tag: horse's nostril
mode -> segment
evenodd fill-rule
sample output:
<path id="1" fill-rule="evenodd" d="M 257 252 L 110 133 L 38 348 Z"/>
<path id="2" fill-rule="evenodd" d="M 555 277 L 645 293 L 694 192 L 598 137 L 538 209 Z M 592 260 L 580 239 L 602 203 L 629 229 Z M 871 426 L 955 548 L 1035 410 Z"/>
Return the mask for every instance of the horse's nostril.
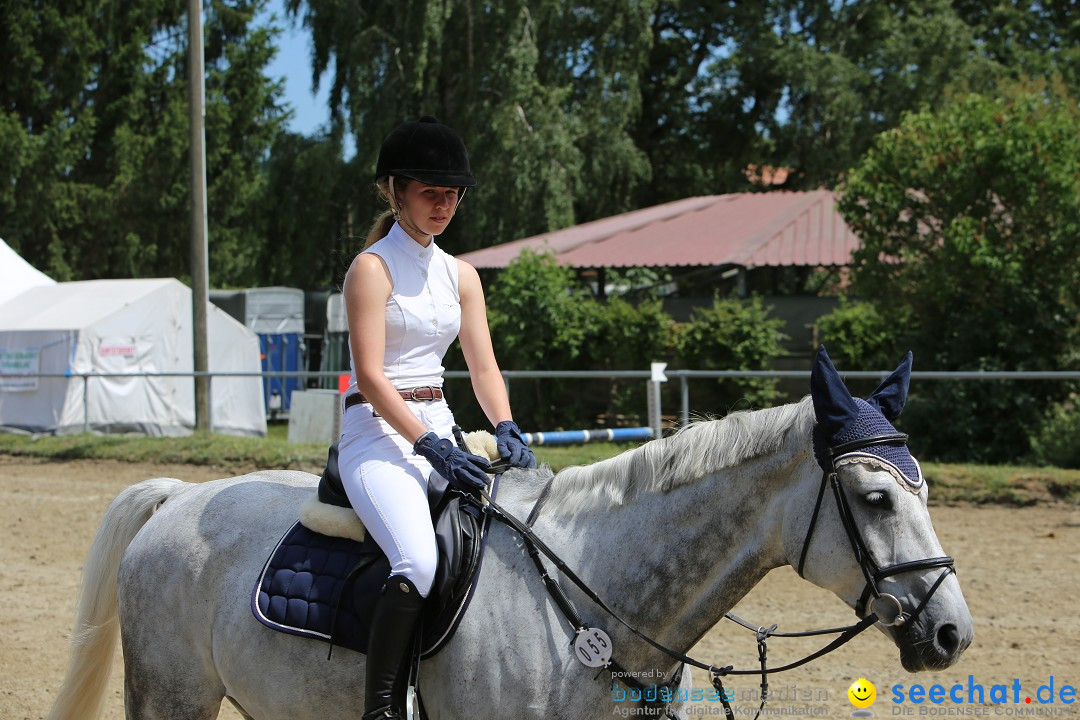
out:
<path id="1" fill-rule="evenodd" d="M 939 629 L 937 633 L 937 640 L 940 647 L 947 653 L 951 655 L 956 652 L 960 644 L 960 637 L 955 625 L 951 624 L 944 624 Z"/>

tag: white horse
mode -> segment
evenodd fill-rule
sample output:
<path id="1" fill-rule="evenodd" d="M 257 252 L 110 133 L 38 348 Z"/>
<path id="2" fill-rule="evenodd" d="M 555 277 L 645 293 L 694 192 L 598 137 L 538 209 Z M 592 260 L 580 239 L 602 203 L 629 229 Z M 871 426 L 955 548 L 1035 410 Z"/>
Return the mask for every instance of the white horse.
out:
<path id="1" fill-rule="evenodd" d="M 561 470 L 512 470 L 501 480 L 500 505 L 520 518 L 527 516 L 550 479 L 550 488 L 534 526 L 535 532 L 619 615 L 665 646 L 685 653 L 773 567 L 801 565 L 802 576 L 856 608 L 868 584 L 864 565 L 857 561 L 840 504 L 826 493 L 811 439 L 819 415 L 831 400 L 814 388 L 814 400 L 690 425 L 674 435 L 589 466 Z M 358 717 L 363 711 L 364 656 L 339 647 L 329 660 L 324 643 L 270 631 L 252 616 L 249 597 L 264 562 L 318 480 L 303 472 L 267 471 L 200 484 L 155 478 L 125 489 L 107 510 L 86 562 L 69 670 L 49 718 L 85 720 L 99 716 L 117 631 L 121 633 L 125 665 L 125 701 L 128 720 L 208 720 L 216 717 L 225 697 L 247 718 L 332 720 Z M 515 531 L 494 522 L 476 594 L 455 636 L 439 654 L 421 663 L 418 687 L 432 720 L 476 718 L 604 718 L 613 714 L 611 675 L 583 666 L 574 654 L 574 632 L 549 595 Z M 927 511 L 926 483 L 905 486 L 892 467 L 857 453 L 834 469 L 864 554 L 899 570 L 876 578 L 874 594 L 894 598 L 909 622 L 888 630 L 908 671 L 951 666 L 972 640 L 972 622 L 955 575 L 938 565 L 902 565 L 943 555 Z M 619 667 L 645 677 L 671 677 L 679 663 L 626 630 L 563 578 L 568 594 L 589 626 L 606 629 Z"/>

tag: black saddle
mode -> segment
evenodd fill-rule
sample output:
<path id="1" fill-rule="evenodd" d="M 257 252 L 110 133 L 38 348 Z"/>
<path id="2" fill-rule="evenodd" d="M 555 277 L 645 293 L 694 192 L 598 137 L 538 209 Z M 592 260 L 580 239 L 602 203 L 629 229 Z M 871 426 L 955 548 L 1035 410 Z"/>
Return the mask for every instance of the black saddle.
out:
<path id="1" fill-rule="evenodd" d="M 390 572 L 390 562 L 370 535 L 363 542 L 321 535 L 296 522 L 282 537 L 263 568 L 252 595 L 252 612 L 261 623 L 275 630 L 316 639 L 365 653 L 375 599 Z M 435 582 L 425 605 L 419 644 L 422 659 L 436 654 L 452 636 L 466 610 L 479 573 L 489 521 L 477 500 L 450 486 L 446 480 L 434 472 L 428 482 L 428 495 L 439 553 Z M 338 472 L 338 445 L 331 445 L 317 493 L 322 503 L 351 508 Z M 495 497 L 498 475 L 490 496 Z"/>

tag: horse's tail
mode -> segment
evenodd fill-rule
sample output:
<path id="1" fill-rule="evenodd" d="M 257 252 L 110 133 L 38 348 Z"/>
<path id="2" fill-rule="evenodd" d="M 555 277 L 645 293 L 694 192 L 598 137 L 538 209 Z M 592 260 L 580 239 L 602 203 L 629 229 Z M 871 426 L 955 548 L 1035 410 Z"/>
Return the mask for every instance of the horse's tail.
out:
<path id="1" fill-rule="evenodd" d="M 71 656 L 67 672 L 58 694 L 47 720 L 85 720 L 99 717 L 104 703 L 118 631 L 117 580 L 119 565 L 128 545 L 158 507 L 183 483 L 179 480 L 157 477 L 126 488 L 115 498 L 106 512 L 95 536 L 85 563 L 74 630 L 71 640 Z"/>

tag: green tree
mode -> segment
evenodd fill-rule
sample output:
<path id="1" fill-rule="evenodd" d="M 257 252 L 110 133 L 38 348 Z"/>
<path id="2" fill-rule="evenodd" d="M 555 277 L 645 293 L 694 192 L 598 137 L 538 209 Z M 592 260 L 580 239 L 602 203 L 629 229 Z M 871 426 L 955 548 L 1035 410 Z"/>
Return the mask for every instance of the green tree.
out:
<path id="1" fill-rule="evenodd" d="M 1034 0 L 953 0 L 952 4 L 957 13 L 973 31 L 979 53 L 1001 66 L 1015 80 L 1026 77 L 1063 78 L 1070 92 L 1075 98 L 1080 91 L 1080 18 L 1075 3 Z"/>
<path id="2" fill-rule="evenodd" d="M 782 342 L 785 338 L 781 330 L 784 321 L 770 316 L 769 310 L 758 296 L 748 300 L 716 297 L 711 307 L 693 308 L 689 322 L 678 327 L 675 344 L 686 369 L 713 370 L 765 370 L 770 368 L 772 361 L 783 353 Z M 779 396 L 776 379 L 767 378 L 738 378 L 717 380 L 704 401 L 694 401 L 697 406 L 717 408 L 720 412 L 736 409 L 740 403 L 752 408 L 770 406 Z"/>
<path id="3" fill-rule="evenodd" d="M 73 278 L 67 234 L 96 206 L 104 206 L 106 199 L 95 184 L 73 177 L 75 169 L 85 155 L 98 125 L 98 109 L 86 106 L 86 87 L 91 84 L 96 56 L 102 52 L 105 38 L 91 20 L 92 2 L 71 3 L 67 10 L 24 1 L 4 3 L 0 8 L 0 67 L 5 68 L 0 94 L 0 234 L 34 264 L 60 280 Z"/>
<path id="4" fill-rule="evenodd" d="M 250 270 L 233 282 L 240 286 L 257 276 L 261 284 L 289 286 L 310 289 L 322 287 L 339 288 L 352 259 L 362 247 L 367 233 L 367 225 L 354 226 L 353 221 L 357 199 L 369 188 L 360 183 L 354 167 L 343 159 L 342 144 L 330 135 L 305 136 L 283 131 L 275 138 L 264 168 L 265 177 L 260 216 L 255 224 L 267 240 L 255 247 L 258 254 L 257 271 Z"/>
<path id="5" fill-rule="evenodd" d="M 737 166 L 752 154 L 756 133 L 754 127 L 740 122 L 743 116 L 741 103 L 730 97 L 722 99 L 712 94 L 715 88 L 726 81 L 704 71 L 717 55 L 730 49 L 727 44 L 737 10 L 727 3 L 701 3 L 678 0 L 665 0 L 657 3 L 648 25 L 651 37 L 641 80 L 641 112 L 633 126 L 634 143 L 647 155 L 653 181 L 639 186 L 636 205 L 644 207 L 693 195 L 717 192 L 726 187 L 739 187 L 745 182 Z M 714 98 L 706 109 L 702 100 L 708 95 Z M 733 168 L 734 172 L 725 178 L 723 170 Z"/>
<path id="6" fill-rule="evenodd" d="M 364 178 L 372 175 L 382 137 L 401 121 L 432 113 L 465 138 L 479 183 L 466 197 L 460 214 L 445 237 L 446 245 L 462 252 L 632 209 L 637 188 L 651 178 L 645 154 L 633 143 L 629 130 L 640 108 L 639 70 L 649 44 L 648 19 L 652 2 L 610 3 L 588 7 L 560 0 L 475 3 L 471 0 L 412 0 L 394 3 L 357 3 L 340 0 L 289 0 L 288 7 L 311 30 L 314 43 L 313 79 L 317 82 L 332 68 L 329 94 L 334 125 L 353 134 L 357 149 L 356 171 Z M 357 217 L 374 216 L 374 199 L 364 198 Z"/>
<path id="7" fill-rule="evenodd" d="M 816 0 L 771 0 L 767 2 L 737 4 L 727 22 L 727 42 L 706 66 L 698 103 L 708 122 L 709 158 L 716 163 L 716 179 L 723 187 L 734 189 L 743 183 L 742 171 L 750 163 L 766 163 L 792 169 L 785 186 L 795 189 L 833 186 L 865 151 L 874 135 L 897 124 L 903 113 L 927 105 L 940 108 L 952 86 L 985 87 L 994 81 L 995 65 L 975 53 L 972 31 L 953 10 L 948 0 L 920 0 L 908 3 L 884 3 L 866 0 L 838 4 Z"/>
<path id="8" fill-rule="evenodd" d="M 206 27 L 207 156 L 211 278 L 216 286 L 243 285 L 263 274 L 259 250 L 274 246 L 275 239 L 266 232 L 260 200 L 266 195 L 268 175 L 265 165 L 276 138 L 284 132 L 287 115 L 282 103 L 283 83 L 266 77 L 266 69 L 276 53 L 275 39 L 279 31 L 271 25 L 260 25 L 255 18 L 266 8 L 266 0 L 213 0 L 207 4 Z"/>
<path id="9" fill-rule="evenodd" d="M 289 0 L 288 8 L 313 32 L 313 81 L 329 75 L 335 126 L 353 133 L 358 148 L 357 171 L 363 177 L 373 169 L 380 139 L 400 120 L 434 113 L 467 138 L 480 181 L 447 237 L 448 245 L 465 251 L 691 195 L 749 190 L 748 165 L 789 167 L 785 188 L 834 187 L 869 147 L 874 136 L 897 125 L 905 112 L 942 108 L 957 92 L 990 92 L 1001 77 L 1029 73 L 1076 75 L 1078 20 L 1065 6 L 1019 0 L 917 0 L 913 2 L 773 0 L 751 3 L 693 3 L 686 0 L 640 0 L 584 5 L 563 0 L 354 2 L 343 0 Z M 357 217 L 368 218 L 376 209 L 365 196 Z"/>
<path id="10" fill-rule="evenodd" d="M 536 68 L 537 77 L 546 86 L 565 89 L 564 101 L 559 108 L 562 122 L 572 121 L 570 139 L 582 158 L 579 181 L 573 197 L 574 220 L 581 222 L 614 215 L 636 208 L 636 193 L 651 182 L 652 174 L 646 148 L 636 145 L 631 129 L 640 119 L 645 65 L 654 38 L 650 25 L 657 4 L 655 0 L 587 4 L 560 1 L 528 4 L 539 7 L 536 38 L 540 61 Z"/>
<path id="11" fill-rule="evenodd" d="M 488 292 L 489 323 L 498 360 L 505 370 L 646 370 L 650 361 L 669 357 L 675 326 L 658 299 L 648 296 L 636 304 L 622 297 L 599 300 L 578 279 L 572 268 L 559 266 L 551 253 L 524 252 L 500 273 Z M 610 425 L 643 422 L 645 413 L 644 380 L 516 379 L 510 383 L 514 412 L 533 429 L 544 430 L 601 422 Z"/>
<path id="12" fill-rule="evenodd" d="M 278 85 L 264 77 L 276 29 L 256 20 L 267 0 L 206 1 L 207 121 L 212 275 L 216 284 L 331 284 L 349 236 L 362 235 L 378 206 L 367 188 L 382 137 L 399 121 L 434 113 L 466 137 L 479 179 L 444 241 L 458 253 L 690 195 L 746 190 L 749 164 L 791 167 L 786 188 L 833 186 L 867 149 L 874 136 L 897 125 L 906 111 L 941 109 L 959 91 L 990 92 L 1001 76 L 1058 76 L 1076 96 L 1080 21 L 1068 4 L 1021 0 L 920 0 L 904 3 L 768 0 L 752 3 L 693 3 L 686 0 L 632 0 L 586 5 L 559 0 L 403 0 L 393 3 L 346 0 L 286 0 L 286 8 L 313 34 L 312 81 L 330 83 L 331 126 L 314 138 L 279 138 L 285 118 Z M 12 0 L 0 8 L 0 230 L 29 260 L 60 278 L 188 274 L 186 4 L 177 0 L 74 0 L 63 5 Z M 339 156 L 347 132 L 355 141 L 357 156 L 347 162 Z"/>
<path id="13" fill-rule="evenodd" d="M 504 269 L 487 289 L 488 320 L 496 356 L 503 370 L 570 370 L 583 368 L 582 346 L 585 341 L 587 309 L 583 303 L 590 300 L 586 289 L 578 285 L 573 269 L 558 265 L 551 254 L 526 251 Z M 580 381 L 514 379 L 510 385 L 512 407 L 523 428 L 530 430 L 549 430 L 561 427 L 570 419 L 580 422 L 584 406 L 581 402 Z M 465 367 L 457 350 L 447 366 Z M 475 413 L 478 422 L 483 421 L 479 413 Z"/>
<path id="14" fill-rule="evenodd" d="M 1080 311 L 1080 111 L 1064 89 L 1041 85 L 1010 89 L 997 98 L 975 95 L 964 96 L 940 112 L 925 111 L 908 115 L 897 129 L 883 133 L 849 177 L 839 207 L 863 243 L 854 260 L 854 288 L 883 315 L 897 320 L 893 335 L 913 347 L 920 367 L 942 370 L 1054 370 L 1075 368 Z M 1040 424 L 1041 414 L 1068 389 L 1058 383 L 937 384 L 904 416 L 912 426 L 920 425 L 932 457 L 996 461 L 1015 460 L 1028 452 L 1028 438 Z"/>
<path id="15" fill-rule="evenodd" d="M 605 300 L 592 298 L 582 301 L 585 341 L 581 347 L 588 369 L 609 371 L 632 370 L 639 371 L 648 369 L 651 362 L 669 359 L 674 341 L 675 325 L 671 317 L 664 311 L 660 298 L 646 298 L 635 304 L 624 297 L 609 297 Z M 593 407 L 602 408 L 606 426 L 647 424 L 646 380 L 638 378 L 612 378 L 597 384 Z"/>
<path id="16" fill-rule="evenodd" d="M 1055 405 L 1044 413 L 1044 423 L 1032 439 L 1034 458 L 1039 464 L 1070 468 L 1080 468 L 1080 409 L 1078 405 L 1079 398 L 1074 393 L 1064 401 Z"/>
<path id="17" fill-rule="evenodd" d="M 899 345 L 903 340 L 897 337 L 897 328 L 910 326 L 912 321 L 903 308 L 893 307 L 890 314 L 882 313 L 877 306 L 867 302 L 854 302 L 842 295 L 840 306 L 827 315 L 818 319 L 817 326 L 820 341 L 828 347 L 830 356 L 837 365 L 845 370 L 879 370 L 891 368 L 902 354 Z"/>
<path id="18" fill-rule="evenodd" d="M 4 118 L 0 125 L 0 148 L 11 151 L 0 172 L 0 231 L 31 262 L 60 279 L 189 275 L 189 186 L 186 33 L 186 4 L 175 0 L 152 0 L 67 3 L 62 11 L 25 0 L 13 0 L 0 10 L 0 50 L 6 78 L 0 89 Z M 252 268 L 253 249 L 263 242 L 254 221 L 263 175 L 261 164 L 285 117 L 279 103 L 280 87 L 262 74 L 273 53 L 273 29 L 259 26 L 254 19 L 266 0 L 215 0 L 206 5 L 207 141 L 212 276 L 237 277 Z"/>
<path id="19" fill-rule="evenodd" d="M 500 362 L 510 368 L 526 370 L 565 369 L 580 355 L 585 329 L 581 308 L 584 294 L 576 289 L 575 272 L 570 268 L 558 265 L 551 253 L 540 254 L 526 249 L 502 271 L 488 292 L 489 325 Z"/>

